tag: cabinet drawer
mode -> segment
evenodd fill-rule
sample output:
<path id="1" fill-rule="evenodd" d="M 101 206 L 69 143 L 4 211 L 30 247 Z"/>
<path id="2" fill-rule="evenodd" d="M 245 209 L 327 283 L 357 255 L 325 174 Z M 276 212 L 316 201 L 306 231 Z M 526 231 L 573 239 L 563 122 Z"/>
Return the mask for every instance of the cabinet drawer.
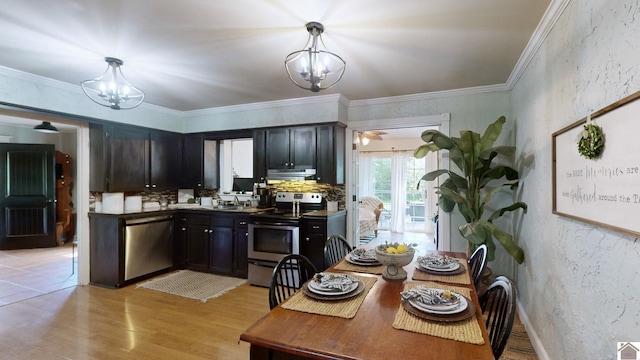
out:
<path id="1" fill-rule="evenodd" d="M 239 218 L 235 218 L 234 221 L 234 227 L 237 228 L 247 228 L 248 226 L 248 217 L 243 217 Z"/>
<path id="2" fill-rule="evenodd" d="M 208 216 L 198 216 L 191 215 L 187 217 L 187 220 L 188 224 L 195 224 L 208 226 L 210 221 L 210 217 Z"/>
<path id="3" fill-rule="evenodd" d="M 219 215 L 214 215 L 212 216 L 211 217 L 211 226 L 216 227 L 233 227 L 234 223 L 234 221 L 232 217 Z"/>
<path id="4" fill-rule="evenodd" d="M 304 232 L 308 234 L 312 233 L 317 234 L 324 234 L 326 231 L 326 224 L 325 222 L 317 221 L 308 221 L 303 225 L 304 227 Z"/>

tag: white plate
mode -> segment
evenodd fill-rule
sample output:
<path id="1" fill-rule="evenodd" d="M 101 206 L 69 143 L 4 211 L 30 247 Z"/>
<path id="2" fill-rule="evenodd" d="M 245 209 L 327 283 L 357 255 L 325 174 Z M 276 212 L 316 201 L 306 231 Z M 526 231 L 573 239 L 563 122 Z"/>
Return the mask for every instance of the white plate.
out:
<path id="1" fill-rule="evenodd" d="M 457 270 L 460 266 L 459 262 L 454 263 L 447 267 L 437 267 L 425 266 L 421 264 L 418 261 L 418 265 L 423 268 L 427 270 L 433 271 L 444 272 L 448 272 Z"/>
<path id="2" fill-rule="evenodd" d="M 467 308 L 468 304 L 466 298 L 465 298 L 459 294 L 451 292 L 460 298 L 460 302 L 458 306 L 440 306 L 428 305 L 415 300 L 416 299 L 410 299 L 409 302 L 412 305 L 417 309 L 428 313 L 437 314 L 455 314 L 463 311 Z"/>
<path id="3" fill-rule="evenodd" d="M 343 295 L 351 292 L 355 290 L 358 286 L 360 280 L 356 279 L 352 284 L 350 284 L 346 291 L 326 290 L 328 289 L 323 288 L 315 281 L 309 281 L 308 286 L 309 290 L 315 293 L 322 295 Z"/>

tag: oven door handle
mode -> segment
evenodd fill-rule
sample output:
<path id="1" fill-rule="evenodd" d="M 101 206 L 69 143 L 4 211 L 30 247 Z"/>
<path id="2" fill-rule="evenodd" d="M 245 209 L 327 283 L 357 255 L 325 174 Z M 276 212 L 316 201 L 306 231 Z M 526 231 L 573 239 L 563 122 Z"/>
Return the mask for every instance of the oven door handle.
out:
<path id="1" fill-rule="evenodd" d="M 254 221 L 249 224 L 256 225 L 277 226 L 285 226 L 296 227 L 295 225 L 290 223 L 276 222 L 268 222 L 258 221 Z"/>

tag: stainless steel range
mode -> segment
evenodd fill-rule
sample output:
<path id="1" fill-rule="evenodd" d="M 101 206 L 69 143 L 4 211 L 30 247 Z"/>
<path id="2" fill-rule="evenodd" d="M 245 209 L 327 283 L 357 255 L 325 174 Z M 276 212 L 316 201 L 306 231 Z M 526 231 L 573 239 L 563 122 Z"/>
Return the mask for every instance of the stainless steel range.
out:
<path id="1" fill-rule="evenodd" d="M 278 192 L 275 197 L 275 209 L 269 212 L 250 215 L 248 227 L 249 233 L 248 256 L 249 261 L 248 280 L 250 284 L 268 287 L 273 269 L 280 260 L 290 254 L 298 254 L 300 250 L 299 242 L 300 236 L 300 219 L 305 212 L 323 209 L 321 193 L 295 192 Z"/>

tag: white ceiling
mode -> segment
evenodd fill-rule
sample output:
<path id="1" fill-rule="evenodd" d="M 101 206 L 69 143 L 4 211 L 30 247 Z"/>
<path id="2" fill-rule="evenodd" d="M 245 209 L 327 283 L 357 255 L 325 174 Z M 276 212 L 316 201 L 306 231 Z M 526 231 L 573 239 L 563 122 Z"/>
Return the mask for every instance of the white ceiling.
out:
<path id="1" fill-rule="evenodd" d="M 226 0 L 47 0 L 0 0 L 0 28 L 3 34 L 0 43 L 0 65 L 9 68 L 77 85 L 84 80 L 96 77 L 106 69 L 105 57 L 117 57 L 124 61 L 123 72 L 129 81 L 146 92 L 146 103 L 183 111 L 314 96 L 290 82 L 284 68 L 285 55 L 304 47 L 308 34 L 304 25 L 310 21 L 319 21 L 325 25 L 324 42 L 329 49 L 344 58 L 347 64 L 343 79 L 333 88 L 318 94 L 340 93 L 353 101 L 506 83 L 551 0 Z"/>

